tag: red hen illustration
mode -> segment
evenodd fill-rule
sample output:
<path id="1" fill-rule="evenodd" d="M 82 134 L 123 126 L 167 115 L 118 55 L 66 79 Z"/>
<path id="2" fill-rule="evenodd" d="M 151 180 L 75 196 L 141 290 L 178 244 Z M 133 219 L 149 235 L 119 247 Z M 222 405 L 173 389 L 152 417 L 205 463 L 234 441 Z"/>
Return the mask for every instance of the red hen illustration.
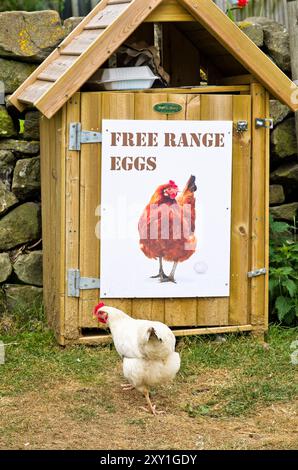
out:
<path id="1" fill-rule="evenodd" d="M 159 259 L 159 273 L 152 278 L 157 278 L 162 282 L 175 282 L 175 273 L 178 263 L 186 260 L 192 256 L 196 249 L 195 224 L 195 196 L 194 194 L 197 189 L 195 182 L 195 176 L 191 175 L 182 193 L 178 196 L 179 190 L 175 182 L 171 180 L 167 183 L 161 185 L 157 188 L 143 212 L 140 218 L 138 226 L 140 238 L 140 248 L 149 259 Z M 163 269 L 163 260 L 174 262 L 170 275 L 166 275 Z"/>

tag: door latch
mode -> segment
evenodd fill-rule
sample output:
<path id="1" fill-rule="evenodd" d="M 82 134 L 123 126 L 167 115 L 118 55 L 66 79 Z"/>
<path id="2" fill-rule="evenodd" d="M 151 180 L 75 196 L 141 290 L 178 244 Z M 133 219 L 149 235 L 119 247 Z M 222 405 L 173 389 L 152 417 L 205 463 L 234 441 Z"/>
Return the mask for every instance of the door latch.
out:
<path id="1" fill-rule="evenodd" d="M 255 121 L 255 126 L 257 129 L 262 127 L 266 129 L 273 129 L 273 119 L 271 118 L 263 118 L 265 119 L 260 118 L 256 118 Z"/>
<path id="2" fill-rule="evenodd" d="M 260 269 L 256 269 L 258 270 L 251 271 L 247 273 L 248 277 L 248 278 L 252 278 L 267 274 L 267 270 L 266 268 L 262 268 Z"/>

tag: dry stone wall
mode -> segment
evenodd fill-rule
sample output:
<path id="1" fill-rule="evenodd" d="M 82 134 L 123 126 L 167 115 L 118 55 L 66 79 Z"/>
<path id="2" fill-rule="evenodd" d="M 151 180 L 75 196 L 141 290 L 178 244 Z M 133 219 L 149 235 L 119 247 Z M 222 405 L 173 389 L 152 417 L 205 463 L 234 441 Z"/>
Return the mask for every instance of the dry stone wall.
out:
<path id="1" fill-rule="evenodd" d="M 0 13 L 0 314 L 24 308 L 38 308 L 42 302 L 42 251 L 41 218 L 39 136 L 39 113 L 33 109 L 21 114 L 9 104 L 8 98 L 65 37 L 71 30 L 72 20 L 68 20 L 66 27 L 62 24 L 58 13 L 53 11 L 30 12 L 8 12 Z"/>

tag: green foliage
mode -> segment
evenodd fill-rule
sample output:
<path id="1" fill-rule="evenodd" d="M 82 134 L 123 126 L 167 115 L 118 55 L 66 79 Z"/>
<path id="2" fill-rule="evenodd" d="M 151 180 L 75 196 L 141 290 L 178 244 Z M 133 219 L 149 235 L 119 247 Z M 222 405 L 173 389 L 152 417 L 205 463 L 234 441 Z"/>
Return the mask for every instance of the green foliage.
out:
<path id="1" fill-rule="evenodd" d="M 296 228 L 295 220 L 293 228 L 287 223 L 275 221 L 271 217 L 270 226 L 270 279 L 269 283 L 270 301 L 270 309 L 273 317 L 277 317 L 280 322 L 287 324 L 297 324 L 298 318 L 298 245 L 295 234 Z"/>
<path id="2" fill-rule="evenodd" d="M 21 10 L 26 11 L 34 11 L 52 9 L 59 11 L 60 13 L 63 11 L 65 0 L 2 0 L 0 6 L 0 11 L 17 11 Z"/>

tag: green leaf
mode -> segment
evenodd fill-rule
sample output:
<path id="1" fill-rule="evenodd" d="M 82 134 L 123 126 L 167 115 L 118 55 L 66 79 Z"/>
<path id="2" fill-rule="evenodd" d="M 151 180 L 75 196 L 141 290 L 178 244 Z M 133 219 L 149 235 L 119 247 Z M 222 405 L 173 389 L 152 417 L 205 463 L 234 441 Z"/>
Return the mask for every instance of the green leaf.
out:
<path id="1" fill-rule="evenodd" d="M 275 307 L 278 313 L 278 317 L 281 322 L 291 310 L 293 307 L 294 306 L 292 301 L 288 298 L 283 296 L 278 296 L 275 303 Z"/>
<path id="2" fill-rule="evenodd" d="M 288 276 L 294 272 L 293 268 L 289 266 L 286 266 L 279 268 L 279 272 L 280 276 Z"/>
<path id="3" fill-rule="evenodd" d="M 286 288 L 289 293 L 290 296 L 293 297 L 297 291 L 297 285 L 293 280 L 289 279 L 286 280 L 282 282 L 282 286 Z"/>
<path id="4" fill-rule="evenodd" d="M 271 225 L 271 229 L 273 233 L 280 233 L 285 232 L 289 230 L 289 225 L 287 223 L 283 222 L 273 222 Z"/>
<path id="5" fill-rule="evenodd" d="M 283 281 L 287 280 L 287 278 L 288 278 L 295 275 L 295 271 L 291 267 L 287 266 L 282 266 L 280 267 L 275 268 L 271 267 L 270 270 L 270 275 L 279 280 L 280 282 Z"/>

